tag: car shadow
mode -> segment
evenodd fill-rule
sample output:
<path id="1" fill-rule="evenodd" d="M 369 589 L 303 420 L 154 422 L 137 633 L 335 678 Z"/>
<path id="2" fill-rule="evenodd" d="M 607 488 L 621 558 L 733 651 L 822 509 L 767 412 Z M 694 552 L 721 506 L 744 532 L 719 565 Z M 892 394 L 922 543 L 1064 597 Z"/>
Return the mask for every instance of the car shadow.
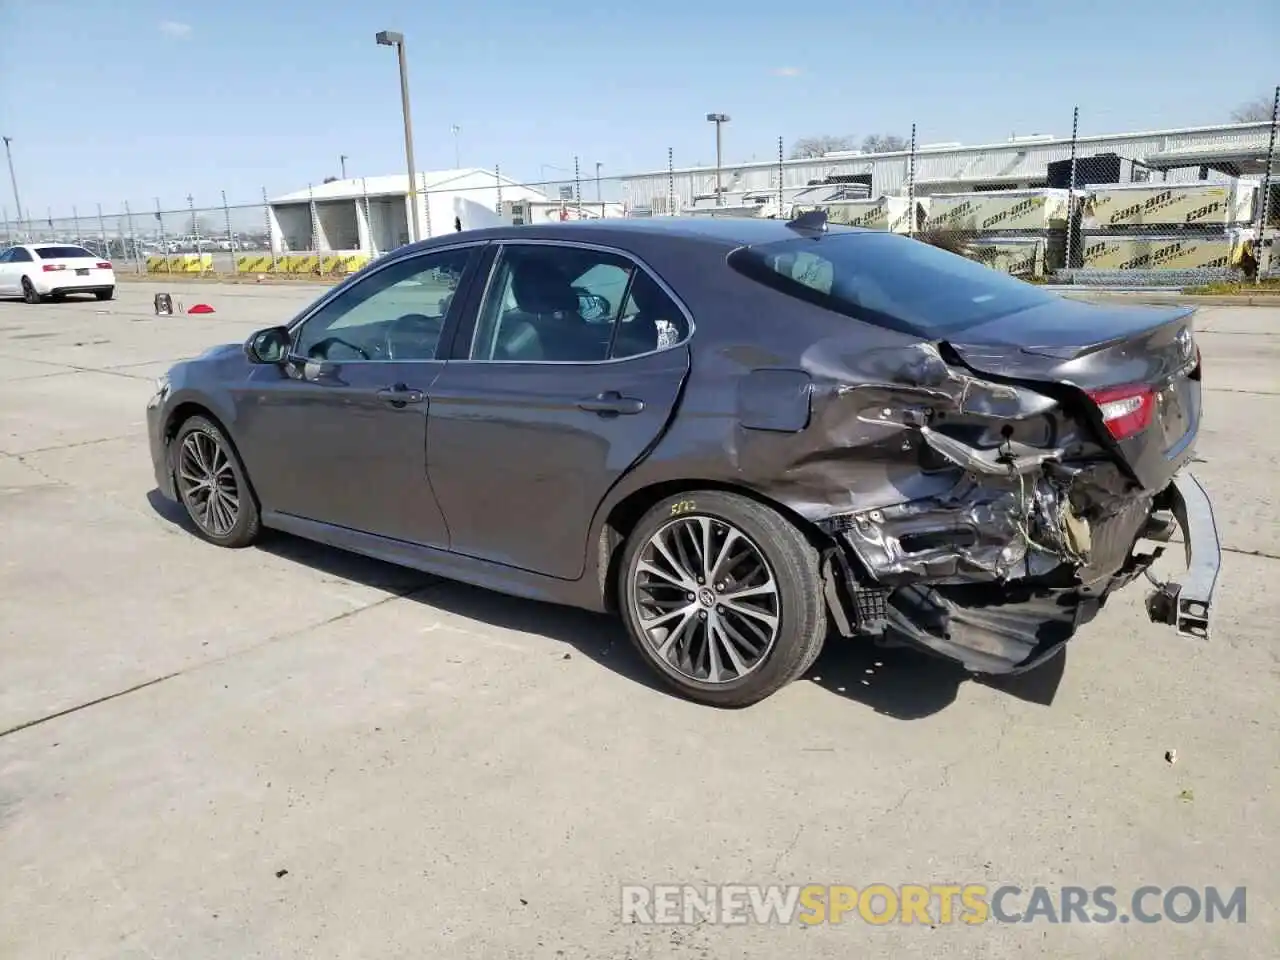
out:
<path id="1" fill-rule="evenodd" d="M 267 531 L 255 548 L 330 576 L 393 592 L 424 606 L 502 629 L 537 635 L 566 644 L 580 654 L 634 682 L 665 695 L 674 696 L 635 651 L 616 617 L 543 602 L 513 597 L 362 556 L 276 531 Z M 847 640 L 833 633 L 824 650 L 804 679 L 828 692 L 852 700 L 894 719 L 911 720 L 932 716 L 951 705 L 965 682 L 978 683 L 1019 699 L 1046 706 L 1052 703 L 1065 669 L 1066 651 L 1029 673 L 1012 677 L 975 679 L 954 663 L 907 647 L 882 647 L 867 641 Z M 183 509 L 153 489 L 146 498 L 158 516 L 195 534 Z"/>

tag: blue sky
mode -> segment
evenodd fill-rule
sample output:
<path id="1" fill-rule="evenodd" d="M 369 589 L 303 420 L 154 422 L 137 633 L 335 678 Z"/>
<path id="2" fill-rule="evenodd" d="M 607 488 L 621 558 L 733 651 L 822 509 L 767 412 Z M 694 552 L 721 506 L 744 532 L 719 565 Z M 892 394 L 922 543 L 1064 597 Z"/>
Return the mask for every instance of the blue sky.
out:
<path id="1" fill-rule="evenodd" d="M 402 171 L 403 146 L 395 52 L 373 42 L 378 29 L 400 30 L 407 38 L 418 168 L 453 167 L 455 123 L 463 165 L 493 166 L 521 179 L 560 178 L 578 154 L 585 176 L 665 168 L 668 146 L 678 166 L 714 161 L 714 140 L 706 112 L 726 112 L 725 153 L 728 160 L 773 158 L 777 142 L 812 134 L 908 133 L 914 120 L 921 142 L 978 142 L 1031 133 L 1069 134 L 1073 104 L 1081 106 L 1082 134 L 1225 121 L 1234 105 L 1268 94 L 1280 80 L 1280 5 L 1273 0 L 1237 5 L 1186 0 L 881 0 L 810 0 L 802 5 L 767 0 L 651 0 L 642 4 L 499 0 L 440 3 L 225 0 L 195 3 L 0 0 L 0 133 L 12 137 L 22 203 L 37 217 L 92 211 L 97 202 L 112 214 L 127 200 L 135 209 L 183 207 L 190 192 L 198 205 L 249 202 L 335 175 L 343 153 L 351 176 Z M 12 194 L 4 181 L 0 201 L 14 215 Z"/>

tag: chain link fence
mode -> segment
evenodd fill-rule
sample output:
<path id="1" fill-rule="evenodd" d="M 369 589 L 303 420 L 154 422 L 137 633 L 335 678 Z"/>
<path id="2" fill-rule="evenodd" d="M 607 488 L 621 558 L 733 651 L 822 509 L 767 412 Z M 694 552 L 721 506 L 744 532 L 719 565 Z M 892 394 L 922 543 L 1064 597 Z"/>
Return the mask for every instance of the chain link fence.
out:
<path id="1" fill-rule="evenodd" d="M 1124 133 L 1122 118 L 1070 109 L 1037 119 L 1057 134 L 1015 134 L 1000 142 L 974 146 L 935 142 L 917 125 L 871 145 L 872 150 L 789 151 L 784 139 L 747 163 L 678 165 L 670 148 L 657 169 L 617 176 L 575 157 L 561 165 L 543 164 L 536 180 L 518 181 L 498 166 L 416 174 L 411 191 L 405 175 L 329 180 L 290 194 L 231 203 L 223 192 L 212 205 L 189 195 L 181 204 L 100 204 L 59 216 L 2 215 L 0 243 L 73 242 L 115 262 L 118 272 L 169 275 L 340 277 L 417 238 L 506 224 L 542 224 L 576 219 L 669 216 L 786 217 L 823 209 L 830 221 L 896 232 L 949 249 L 1030 281 L 1115 286 L 1180 285 L 1280 277 L 1280 146 L 1280 94 L 1277 87 L 1270 118 L 1187 130 Z"/>

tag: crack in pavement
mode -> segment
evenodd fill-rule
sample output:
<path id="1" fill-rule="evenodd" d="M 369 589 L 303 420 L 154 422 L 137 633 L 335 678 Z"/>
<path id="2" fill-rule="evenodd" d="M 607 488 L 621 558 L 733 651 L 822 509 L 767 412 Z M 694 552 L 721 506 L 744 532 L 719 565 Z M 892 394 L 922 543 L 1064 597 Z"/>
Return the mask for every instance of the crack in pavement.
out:
<path id="1" fill-rule="evenodd" d="M 446 582 L 441 578 L 434 578 L 428 581 L 403 590 L 396 591 L 367 605 L 351 610 L 344 611 L 319 621 L 272 635 L 255 644 L 131 686 L 126 688 L 13 726 L 0 732 L 0 739 L 8 736 L 91 708 L 149 688 L 172 679 L 194 673 L 209 667 L 225 663 L 245 654 L 260 650 L 270 645 L 346 619 L 401 599 L 412 598 Z"/>
<path id="2" fill-rule="evenodd" d="M 11 360 L 48 366 L 65 368 L 53 373 L 11 378 L 8 382 L 19 382 L 34 379 L 45 379 L 57 376 L 67 376 L 83 373 L 95 373 L 139 380 L 151 380 L 155 378 L 150 375 L 141 375 L 125 372 L 126 368 L 164 362 L 181 362 L 162 359 L 105 367 L 88 367 L 72 363 L 46 360 L 0 354 L 0 360 Z"/>
<path id="3" fill-rule="evenodd" d="M 146 435 L 145 429 L 127 434 L 73 442 L 65 444 L 20 451 L 15 453 L 11 452 L 5 454 L 21 461 L 26 457 L 45 453 L 78 448 L 98 444 L 128 439 L 141 438 L 145 439 Z M 68 483 L 69 487 L 77 484 Z"/>
<path id="4" fill-rule="evenodd" d="M 1280 396 L 1280 391 L 1271 391 L 1218 387 L 1204 387 L 1205 392 L 1210 392 L 1214 393 L 1218 392 L 1266 397 L 1271 397 Z"/>

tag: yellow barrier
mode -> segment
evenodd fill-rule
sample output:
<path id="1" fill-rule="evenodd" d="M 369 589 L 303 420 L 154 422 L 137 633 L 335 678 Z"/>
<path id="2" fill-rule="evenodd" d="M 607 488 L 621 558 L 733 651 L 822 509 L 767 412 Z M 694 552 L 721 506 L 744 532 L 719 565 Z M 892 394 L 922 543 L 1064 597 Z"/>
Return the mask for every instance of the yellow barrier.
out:
<path id="1" fill-rule="evenodd" d="M 175 254 L 171 255 L 147 256 L 147 273 L 202 273 L 213 269 L 213 259 L 212 254 Z"/>
<path id="2" fill-rule="evenodd" d="M 327 275 L 355 273 L 368 264 L 371 259 L 369 255 L 360 253 L 349 254 L 279 254 L 273 258 L 271 254 L 250 254 L 238 255 L 235 259 L 235 272 L 240 273 L 274 273 L 307 274 L 323 273 Z"/>
<path id="3" fill-rule="evenodd" d="M 240 273 L 271 273 L 277 270 L 278 264 L 270 254 L 242 254 L 235 257 L 235 272 Z M 282 267 L 279 272 L 283 272 Z"/>

